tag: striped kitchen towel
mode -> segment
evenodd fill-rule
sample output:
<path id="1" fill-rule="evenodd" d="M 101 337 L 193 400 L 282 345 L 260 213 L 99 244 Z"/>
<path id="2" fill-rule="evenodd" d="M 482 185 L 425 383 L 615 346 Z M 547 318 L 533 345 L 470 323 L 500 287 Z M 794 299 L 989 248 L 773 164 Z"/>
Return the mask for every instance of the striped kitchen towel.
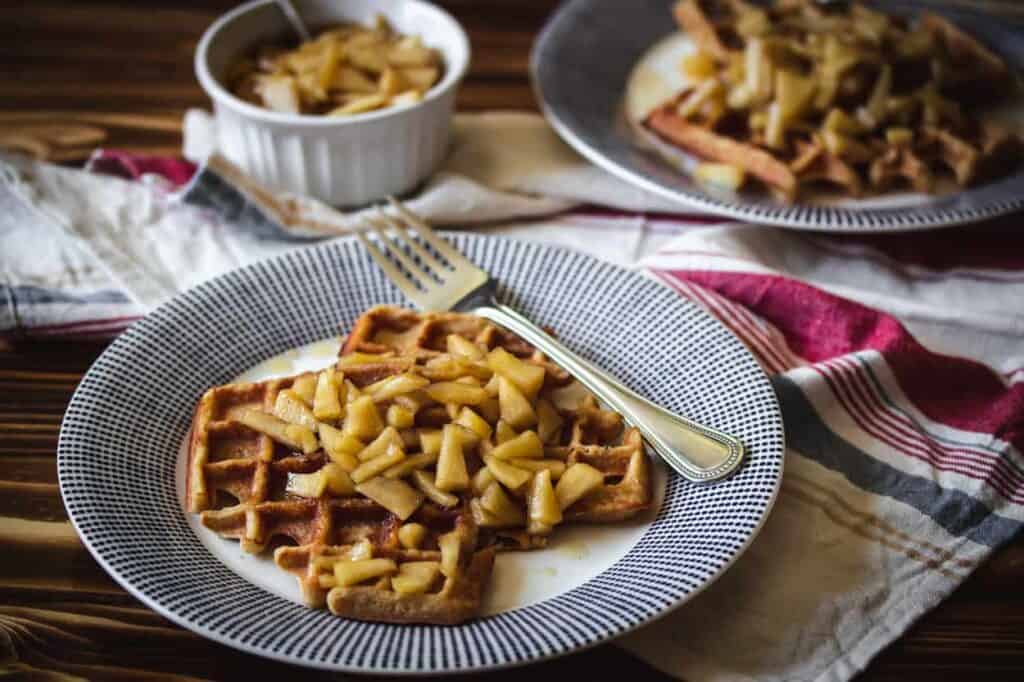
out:
<path id="1" fill-rule="evenodd" d="M 517 135 L 550 135 L 539 117 L 490 115 L 484 119 L 461 118 L 461 165 L 436 178 L 413 204 L 439 226 L 468 223 L 481 214 L 490 221 L 476 229 L 572 247 L 615 262 L 636 266 L 715 315 L 745 342 L 773 380 L 784 414 L 788 443 L 782 493 L 760 535 L 730 570 L 685 607 L 620 641 L 623 646 L 670 674 L 692 680 L 846 680 L 961 583 L 985 558 L 1019 532 L 1024 514 L 1024 239 L 1013 217 L 991 224 L 927 233 L 868 238 L 805 234 L 673 213 L 617 186 L 584 162 L 535 144 L 532 166 L 522 159 L 497 164 L 499 150 L 481 154 L 479 147 L 511 130 Z M 192 186 L 194 191 L 217 187 L 217 201 L 181 202 L 160 179 L 143 183 L 50 167 L 22 166 L 17 185 L 0 183 L 0 291 L 18 303 L 0 309 L 0 326 L 26 341 L 65 334 L 108 335 L 174 292 L 233 267 L 305 244 L 268 233 L 275 225 L 231 222 L 216 207 L 232 183 Z M 344 228 L 352 218 L 328 211 L 318 214 Z M 133 174 L 111 160 L 104 171 Z M 480 159 L 487 168 L 475 173 L 471 159 Z M 544 186 L 557 188 L 555 195 L 537 196 Z"/>
<path id="2" fill-rule="evenodd" d="M 686 233 L 643 261 L 650 274 L 715 315 L 745 342 L 772 378 L 784 415 L 788 447 L 783 485 L 776 507 L 757 540 L 731 570 L 687 607 L 623 640 L 626 647 L 663 670 L 690 680 L 847 680 L 920 616 L 951 593 L 993 550 L 1016 536 L 1024 516 L 1024 241 L 1010 220 L 1000 224 L 939 233 L 878 238 L 840 239 L 739 226 L 715 227 Z"/>

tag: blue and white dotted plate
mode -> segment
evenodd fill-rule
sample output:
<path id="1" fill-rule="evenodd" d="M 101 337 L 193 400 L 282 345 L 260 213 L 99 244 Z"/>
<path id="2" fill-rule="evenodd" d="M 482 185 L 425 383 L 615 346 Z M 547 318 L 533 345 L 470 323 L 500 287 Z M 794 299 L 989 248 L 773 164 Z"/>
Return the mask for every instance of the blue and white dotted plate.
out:
<path id="1" fill-rule="evenodd" d="M 680 202 L 681 210 L 696 209 L 754 223 L 825 232 L 870 233 L 906 231 L 970 223 L 1024 209 L 1024 165 L 1003 177 L 959 191 L 948 183 L 933 195 L 905 192 L 860 199 L 806 193 L 797 204 L 783 204 L 763 191 L 711 192 L 692 180 L 687 171 L 696 160 L 639 128 L 635 120 L 679 90 L 679 57 L 694 46 L 678 32 L 671 10 L 676 0 L 571 0 L 563 3 L 536 40 L 531 56 L 531 75 L 536 96 L 548 121 L 566 142 L 591 161 L 619 177 L 657 195 Z M 885 12 L 913 17 L 926 10 L 944 14 L 1002 56 L 1016 73 L 1024 72 L 1024 42 L 1016 31 L 992 15 L 946 7 L 929 0 L 879 0 L 873 3 Z M 1024 133 L 1024 100 L 1020 85 L 1008 104 L 987 115 Z"/>
<path id="2" fill-rule="evenodd" d="M 96 560 L 125 588 L 159 613 L 202 635 L 253 654 L 322 669 L 387 674 L 432 674 L 496 668 L 543 660 L 597 644 L 651 621 L 688 600 L 720 575 L 748 545 L 769 512 L 781 480 L 784 426 L 769 382 L 745 347 L 716 320 L 663 286 L 638 274 L 565 250 L 501 238 L 461 234 L 448 236 L 461 251 L 500 279 L 502 298 L 542 325 L 552 326 L 565 343 L 661 405 L 741 437 L 750 457 L 734 478 L 704 487 L 660 475 L 659 508 L 601 540 L 601 529 L 565 529 L 572 541 L 555 534 L 551 548 L 531 554 L 551 558 L 551 567 L 520 570 L 511 555 L 500 556 L 491 587 L 502 599 L 488 601 L 485 616 L 460 626 L 402 626 L 346 620 L 296 603 L 297 593 L 262 577 L 278 571 L 269 559 L 238 555 L 236 542 L 203 535 L 184 511 L 177 476 L 195 402 L 209 386 L 225 383 L 287 351 L 335 336 L 372 305 L 404 301 L 357 241 L 341 240 L 298 251 L 221 276 L 164 304 L 120 336 L 85 375 L 64 417 L 58 449 L 59 482 L 71 520 Z"/>

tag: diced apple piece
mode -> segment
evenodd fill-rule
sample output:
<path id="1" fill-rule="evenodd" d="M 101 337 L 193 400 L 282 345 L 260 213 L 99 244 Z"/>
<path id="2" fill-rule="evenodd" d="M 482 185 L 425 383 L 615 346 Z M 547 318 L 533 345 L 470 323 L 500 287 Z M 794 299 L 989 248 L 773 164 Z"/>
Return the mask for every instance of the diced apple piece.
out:
<path id="1" fill-rule="evenodd" d="M 498 460 L 541 458 L 543 454 L 543 445 L 535 431 L 530 430 L 523 432 L 511 439 L 491 449 L 490 455 Z"/>
<path id="2" fill-rule="evenodd" d="M 437 80 L 440 74 L 438 67 L 418 67 L 414 68 L 405 68 L 400 70 L 405 79 L 414 87 L 419 90 L 424 91 L 428 90 Z"/>
<path id="3" fill-rule="evenodd" d="M 453 507 L 458 504 L 459 500 L 457 496 L 445 492 L 437 488 L 434 481 L 434 477 L 428 472 L 421 470 L 417 470 L 412 473 L 412 479 L 415 485 L 431 500 L 440 506 L 448 508 Z"/>
<path id="4" fill-rule="evenodd" d="M 567 385 L 551 391 L 549 395 L 554 406 L 558 409 L 571 411 L 576 410 L 582 405 L 593 400 L 593 395 L 581 384 L 577 381 L 573 381 Z"/>
<path id="5" fill-rule="evenodd" d="M 435 478 L 435 484 L 437 488 L 445 492 L 464 490 L 469 487 L 469 479 L 463 449 L 463 440 L 459 428 L 452 424 L 446 424 L 442 432 L 442 442 L 440 454 L 437 463 Z"/>
<path id="6" fill-rule="evenodd" d="M 391 96 L 389 102 L 391 106 L 406 106 L 415 104 L 422 101 L 422 95 L 420 91 L 412 89 Z"/>
<path id="7" fill-rule="evenodd" d="M 490 470 L 486 466 L 481 468 L 472 476 L 471 486 L 473 493 L 478 496 L 483 494 L 489 485 L 496 480 Z"/>
<path id="8" fill-rule="evenodd" d="M 528 497 L 528 514 L 530 522 L 552 526 L 562 521 L 562 509 L 552 484 L 550 471 L 545 470 L 537 473 L 532 480 Z"/>
<path id="9" fill-rule="evenodd" d="M 479 438 L 485 440 L 489 438 L 492 432 L 492 427 L 479 415 L 470 408 L 463 406 L 458 416 L 454 423 L 463 427 L 477 434 Z"/>
<path id="10" fill-rule="evenodd" d="M 437 455 L 440 453 L 442 441 L 442 434 L 441 430 L 427 429 L 422 429 L 419 433 L 421 451 L 425 453 L 429 453 Z"/>
<path id="11" fill-rule="evenodd" d="M 335 380 L 333 368 L 329 368 L 319 374 L 314 398 L 313 413 L 317 420 L 335 420 L 341 418 L 343 411 L 342 403 L 339 398 L 337 384 Z"/>
<path id="12" fill-rule="evenodd" d="M 482 387 L 468 385 L 451 381 L 433 383 L 424 390 L 433 399 L 441 403 L 453 403 L 463 405 L 476 405 L 487 399 L 488 395 Z"/>
<path id="13" fill-rule="evenodd" d="M 507 527 L 509 524 L 504 521 L 498 516 L 483 508 L 479 498 L 472 498 L 469 503 L 470 509 L 474 522 L 478 527 L 485 528 L 496 528 Z"/>
<path id="14" fill-rule="evenodd" d="M 712 189 L 736 191 L 742 187 L 747 178 L 745 170 L 732 164 L 704 162 L 697 165 L 693 170 L 693 176 L 699 183 Z"/>
<path id="15" fill-rule="evenodd" d="M 430 359 L 421 369 L 422 374 L 433 381 L 451 381 L 459 379 L 469 378 L 479 381 L 489 380 L 493 374 L 492 370 L 482 361 L 469 359 L 464 357 L 446 354 Z"/>
<path id="16" fill-rule="evenodd" d="M 374 439 L 384 430 L 384 424 L 372 398 L 364 395 L 349 403 L 343 429 L 346 433 L 362 440 L 367 441 Z"/>
<path id="17" fill-rule="evenodd" d="M 322 58 L 317 73 L 318 86 L 322 90 L 328 90 L 332 85 L 334 78 L 343 56 L 343 48 L 340 41 L 332 41 L 327 44 L 322 53 Z"/>
<path id="18" fill-rule="evenodd" d="M 262 98 L 264 106 L 273 111 L 294 114 L 300 113 L 301 105 L 296 80 L 292 77 L 280 75 L 261 77 L 258 89 L 259 93 Z M 406 79 L 415 84 L 418 76 L 411 78 Z"/>
<path id="19" fill-rule="evenodd" d="M 484 460 L 487 467 L 496 479 L 509 489 L 514 490 L 518 489 L 528 482 L 532 475 L 532 473 L 490 456 L 484 456 Z"/>
<path id="20" fill-rule="evenodd" d="M 499 402 L 501 418 L 511 426 L 517 429 L 528 428 L 537 422 L 537 416 L 529 401 L 513 382 L 503 375 L 499 380 Z"/>
<path id="21" fill-rule="evenodd" d="M 352 586 L 373 579 L 395 574 L 399 568 L 392 559 L 379 558 L 377 559 L 366 559 L 351 561 L 341 561 L 336 563 L 334 567 L 335 577 L 338 585 L 344 587 Z"/>
<path id="22" fill-rule="evenodd" d="M 429 67 L 435 60 L 435 54 L 433 50 L 420 44 L 414 43 L 407 39 L 403 39 L 388 49 L 387 59 L 389 63 L 395 66 L 411 68 L 416 67 Z"/>
<path id="23" fill-rule="evenodd" d="M 548 399 L 541 398 L 536 403 L 535 410 L 538 418 L 537 431 L 542 442 L 546 444 L 552 444 L 557 443 L 561 435 L 564 420 Z"/>
<path id="24" fill-rule="evenodd" d="M 521 508 L 511 500 L 497 481 L 491 483 L 480 498 L 481 506 L 509 525 L 521 525 L 525 523 L 525 517 Z"/>
<path id="25" fill-rule="evenodd" d="M 356 490 L 388 510 L 401 520 L 409 518 L 423 502 L 424 495 L 401 480 L 376 477 L 365 481 L 356 486 Z"/>
<path id="26" fill-rule="evenodd" d="M 487 363 L 492 370 L 513 382 L 521 393 L 529 397 L 535 396 L 543 384 L 545 376 L 545 371 L 543 367 L 527 362 L 516 357 L 501 347 L 497 347 L 490 352 L 487 358 Z"/>
<path id="27" fill-rule="evenodd" d="M 286 422 L 272 415 L 253 409 L 240 410 L 235 418 L 239 422 L 270 437 L 274 440 L 309 455 L 320 447 L 314 432 L 306 427 Z"/>
<path id="28" fill-rule="evenodd" d="M 594 467 L 584 463 L 577 463 L 567 468 L 559 480 L 555 492 L 560 506 L 563 511 L 581 498 L 600 487 L 603 483 L 604 477 L 602 473 Z"/>
<path id="29" fill-rule="evenodd" d="M 347 496 L 355 494 L 355 487 L 348 472 L 339 464 L 332 462 L 325 465 L 319 470 L 326 483 L 326 491 L 336 496 Z"/>
<path id="30" fill-rule="evenodd" d="M 353 402 L 364 395 L 362 391 L 349 379 L 345 379 L 344 384 L 345 389 L 344 390 L 347 404 Z"/>
<path id="31" fill-rule="evenodd" d="M 398 429 L 407 429 L 413 426 L 414 422 L 414 413 L 407 409 L 397 404 L 393 404 L 388 407 L 386 414 L 386 422 L 391 426 Z"/>
<path id="32" fill-rule="evenodd" d="M 440 569 L 442 574 L 448 577 L 454 577 L 458 574 L 461 557 L 461 541 L 458 535 L 454 531 L 441 535 L 438 539 L 438 543 L 441 555 Z"/>
<path id="33" fill-rule="evenodd" d="M 562 476 L 566 469 L 566 463 L 558 459 L 512 459 L 508 462 L 513 465 L 533 472 L 546 471 L 550 472 L 551 480 L 557 480 Z"/>
<path id="34" fill-rule="evenodd" d="M 460 412 L 462 406 L 454 403 L 449 403 L 444 405 L 444 407 L 449 419 L 453 421 L 457 419 Z"/>
<path id="35" fill-rule="evenodd" d="M 491 397 L 476 406 L 476 410 L 488 424 L 497 422 L 500 418 L 500 405 L 497 397 Z"/>
<path id="36" fill-rule="evenodd" d="M 440 574 L 440 562 L 422 561 L 423 562 L 407 562 L 399 565 L 399 574 L 391 578 L 392 588 L 398 595 L 414 595 L 426 593 L 436 581 Z"/>
<path id="37" fill-rule="evenodd" d="M 451 355 L 466 358 L 470 360 L 484 360 L 484 354 L 480 347 L 459 334 L 449 334 L 446 339 L 447 352 Z"/>
<path id="38" fill-rule="evenodd" d="M 811 76 L 804 76 L 788 69 L 776 69 L 775 74 L 775 98 L 780 107 L 780 114 L 785 122 L 791 122 L 801 117 L 812 104 L 817 86 L 816 79 Z"/>
<path id="39" fill-rule="evenodd" d="M 475 450 L 483 441 L 476 432 L 458 424 L 452 424 L 454 426 L 461 436 L 464 452 Z"/>
<path id="40" fill-rule="evenodd" d="M 405 454 L 402 448 L 393 443 L 385 454 L 363 462 L 354 470 L 350 474 L 353 481 L 359 484 L 380 474 L 387 469 L 405 459 Z"/>
<path id="41" fill-rule="evenodd" d="M 495 428 L 495 440 L 498 445 L 500 445 L 516 437 L 517 436 L 517 432 L 503 420 L 499 420 Z"/>
<path id="42" fill-rule="evenodd" d="M 422 452 L 414 455 L 408 456 L 401 462 L 385 470 L 382 475 L 388 478 L 402 478 L 417 470 L 423 469 L 433 464 L 438 460 L 438 453 L 431 454 Z"/>
<path id="43" fill-rule="evenodd" d="M 393 399 L 394 403 L 408 410 L 415 415 L 421 409 L 425 406 L 433 403 L 432 399 L 429 398 L 424 391 L 420 390 L 407 394 L 398 395 Z"/>
<path id="44" fill-rule="evenodd" d="M 308 374 L 297 377 L 292 384 L 291 389 L 295 394 L 299 396 L 307 406 L 312 407 L 317 383 L 317 376 L 313 374 Z"/>
<path id="45" fill-rule="evenodd" d="M 317 429 L 317 420 L 314 414 L 300 397 L 293 390 L 287 389 L 281 391 L 276 397 L 273 411 L 275 416 L 289 423 L 296 424 L 312 429 Z"/>
<path id="46" fill-rule="evenodd" d="M 371 94 L 377 91 L 377 85 L 375 81 L 369 78 L 357 69 L 348 67 L 339 67 L 335 73 L 330 88 L 347 92 Z"/>
<path id="47" fill-rule="evenodd" d="M 360 560 L 373 558 L 373 546 L 368 538 L 363 538 L 352 545 L 349 549 L 347 560 Z"/>
<path id="48" fill-rule="evenodd" d="M 370 72 L 376 74 L 383 72 L 387 67 L 388 63 L 387 58 L 382 48 L 375 45 L 370 46 L 352 47 L 351 44 L 346 50 L 346 58 L 354 65 L 362 69 Z"/>
<path id="49" fill-rule="evenodd" d="M 419 523 L 410 522 L 404 524 L 399 528 L 397 533 L 399 541 L 403 548 L 410 549 L 416 549 L 420 547 L 425 539 L 427 534 L 427 528 Z"/>
<path id="50" fill-rule="evenodd" d="M 351 472 L 360 464 L 356 454 L 363 450 L 365 446 L 361 441 L 328 424 L 320 424 L 318 429 L 320 440 L 324 450 L 332 460 L 342 466 L 346 471 Z"/>
<path id="51" fill-rule="evenodd" d="M 381 402 L 391 400 L 400 395 L 412 393 L 429 385 L 430 381 L 424 377 L 408 373 L 388 377 L 366 387 L 364 393 L 373 397 L 375 402 Z"/>
<path id="52" fill-rule="evenodd" d="M 286 491 L 287 493 L 307 498 L 318 498 L 322 496 L 326 488 L 327 482 L 321 471 L 305 474 L 297 473 L 289 473 L 287 478 Z"/>
<path id="53" fill-rule="evenodd" d="M 390 68 L 385 68 L 378 81 L 378 87 L 381 93 L 390 97 L 398 94 L 403 91 L 407 90 L 410 86 L 401 73 L 394 69 Z"/>
<path id="54" fill-rule="evenodd" d="M 389 426 L 384 429 L 370 444 L 357 453 L 357 457 L 360 461 L 365 462 L 386 454 L 392 445 L 402 447 L 403 443 L 396 429 Z"/>

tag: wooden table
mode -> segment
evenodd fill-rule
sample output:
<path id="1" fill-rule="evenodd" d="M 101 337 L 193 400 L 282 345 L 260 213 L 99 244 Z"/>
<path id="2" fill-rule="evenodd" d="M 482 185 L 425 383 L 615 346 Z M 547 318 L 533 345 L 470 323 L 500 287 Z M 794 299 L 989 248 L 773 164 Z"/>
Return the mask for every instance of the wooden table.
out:
<path id="1" fill-rule="evenodd" d="M 0 349 L 0 669 L 46 670 L 89 679 L 248 679 L 329 678 L 249 656 L 204 640 L 153 614 L 112 582 L 86 551 L 68 522 L 56 483 L 55 448 L 61 418 L 73 389 L 103 345 L 24 342 Z M 83 121 L 100 126 L 107 134 L 106 146 L 155 153 L 178 152 L 182 110 L 207 103 L 192 74 L 192 53 L 201 31 L 232 2 L 186 0 L 127 3 L 39 0 L 5 7 L 0 25 L 0 127 L 16 116 L 22 120 Z M 947 600 L 878 657 L 861 679 L 877 681 L 1024 679 L 1024 537 L 998 553 Z M 463 110 L 536 107 L 526 76 L 528 50 L 537 31 L 556 3 L 552 0 L 444 1 L 470 31 L 474 50 L 473 68 L 458 98 Z M 526 673 L 614 679 L 658 677 L 652 669 L 611 645 L 530 668 L 492 676 L 510 680 Z"/>

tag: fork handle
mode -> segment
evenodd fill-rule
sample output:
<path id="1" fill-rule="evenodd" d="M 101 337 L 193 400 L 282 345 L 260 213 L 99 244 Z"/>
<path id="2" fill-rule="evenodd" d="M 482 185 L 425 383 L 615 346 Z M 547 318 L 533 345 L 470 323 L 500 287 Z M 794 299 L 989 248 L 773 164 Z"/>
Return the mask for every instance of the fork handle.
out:
<path id="1" fill-rule="evenodd" d="M 473 313 L 510 330 L 543 352 L 557 364 L 569 372 L 602 401 L 620 413 L 626 422 L 637 428 L 646 440 L 671 468 L 688 480 L 700 483 L 712 482 L 727 477 L 738 469 L 743 459 L 745 448 L 739 440 L 716 429 L 708 427 L 672 413 L 637 394 L 579 356 L 515 310 L 503 304 L 493 302 L 490 306 L 476 308 Z"/>

